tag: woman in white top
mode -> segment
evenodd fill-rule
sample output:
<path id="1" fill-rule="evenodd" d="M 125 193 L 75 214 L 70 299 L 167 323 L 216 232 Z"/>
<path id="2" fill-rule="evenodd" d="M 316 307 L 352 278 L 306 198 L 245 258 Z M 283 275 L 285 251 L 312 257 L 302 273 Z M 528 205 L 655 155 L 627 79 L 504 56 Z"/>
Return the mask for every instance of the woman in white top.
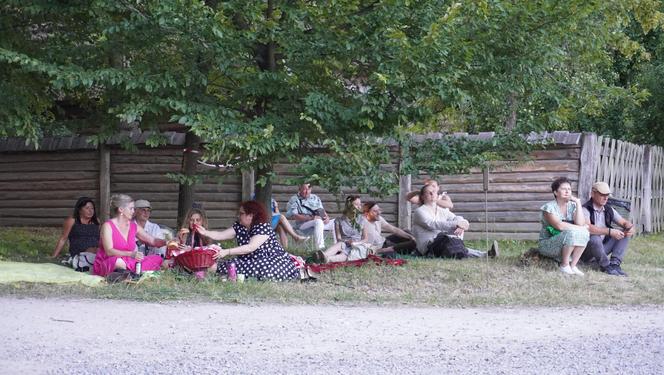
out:
<path id="1" fill-rule="evenodd" d="M 454 214 L 446 208 L 441 208 L 437 203 L 436 188 L 430 185 L 426 185 L 421 189 L 420 198 L 421 206 L 415 210 L 413 220 L 413 233 L 416 240 L 418 253 L 425 256 L 429 251 L 429 245 L 441 234 L 450 237 L 456 237 L 462 240 L 465 230 L 469 229 L 469 222 L 462 217 Z M 466 253 L 464 257 L 480 257 L 487 256 L 487 252 L 471 249 L 466 247 Z M 497 244 L 495 240 L 492 247 L 488 255 L 493 257 L 497 255 Z"/>

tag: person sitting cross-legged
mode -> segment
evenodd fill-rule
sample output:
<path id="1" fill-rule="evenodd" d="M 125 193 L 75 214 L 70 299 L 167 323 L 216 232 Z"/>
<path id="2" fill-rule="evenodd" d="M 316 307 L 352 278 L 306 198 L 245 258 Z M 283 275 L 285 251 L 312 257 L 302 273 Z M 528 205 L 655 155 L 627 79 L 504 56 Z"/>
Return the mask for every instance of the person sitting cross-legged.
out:
<path id="1" fill-rule="evenodd" d="M 620 266 L 626 252 L 630 238 L 635 234 L 635 228 L 633 224 L 624 218 L 613 208 L 607 204 L 611 190 L 606 182 L 597 182 L 592 186 L 591 199 L 583 205 L 583 213 L 589 225 L 590 238 L 581 257 L 582 261 L 586 262 L 595 259 L 599 265 L 601 271 L 613 276 L 627 276 Z"/>

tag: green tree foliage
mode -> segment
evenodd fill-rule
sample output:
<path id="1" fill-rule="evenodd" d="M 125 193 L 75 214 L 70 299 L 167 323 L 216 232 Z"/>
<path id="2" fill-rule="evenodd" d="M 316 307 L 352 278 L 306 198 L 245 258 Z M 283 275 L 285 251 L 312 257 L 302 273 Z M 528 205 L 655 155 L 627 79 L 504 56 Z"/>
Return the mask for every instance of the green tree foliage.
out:
<path id="1" fill-rule="evenodd" d="M 256 168 L 269 193 L 273 162 L 285 158 L 301 161 L 300 172 L 335 192 L 345 185 L 384 194 L 396 181 L 393 169 L 380 167 L 389 159 L 386 138 L 406 142 L 409 132 L 513 129 L 565 129 L 582 115 L 594 116 L 615 100 L 639 101 L 640 89 L 618 86 L 606 78 L 613 53 L 632 55 L 644 52 L 642 46 L 624 32 L 625 25 L 633 20 L 647 32 L 661 23 L 655 0 L 569 1 L 538 0 L 534 1 L 344 0 L 321 2 L 274 0 L 237 0 L 219 1 L 169 0 L 80 1 L 6 0 L 0 6 L 0 135 L 22 135 L 34 141 L 44 134 L 75 130 L 90 122 L 98 127 L 98 141 L 117 132 L 118 121 L 137 122 L 145 130 L 167 121 L 182 123 L 206 142 L 206 159 L 229 162 L 242 169 Z M 453 154 L 458 160 L 448 172 L 459 171 L 492 158 L 494 144 L 454 142 L 430 142 L 420 147 L 407 147 L 403 168 L 410 170 L 438 170 L 429 166 Z M 522 149 L 521 145 L 498 139 L 490 142 Z M 427 146 L 427 157 L 415 155 Z"/>
<path id="2" fill-rule="evenodd" d="M 626 29 L 626 33 L 633 39 L 639 42 L 641 49 L 640 53 L 629 55 L 613 54 L 613 60 L 612 69 L 607 72 L 606 79 L 612 82 L 623 90 L 631 90 L 639 93 L 634 101 L 629 98 L 619 98 L 608 103 L 605 110 L 601 115 L 593 117 L 581 117 L 577 127 L 581 130 L 592 131 L 618 139 L 622 139 L 642 144 L 651 144 L 664 146 L 664 87 L 661 82 L 664 75 L 664 31 L 660 28 L 653 28 L 645 31 L 639 22 L 633 19 Z M 664 11 L 664 1 L 659 1 L 658 11 Z"/>

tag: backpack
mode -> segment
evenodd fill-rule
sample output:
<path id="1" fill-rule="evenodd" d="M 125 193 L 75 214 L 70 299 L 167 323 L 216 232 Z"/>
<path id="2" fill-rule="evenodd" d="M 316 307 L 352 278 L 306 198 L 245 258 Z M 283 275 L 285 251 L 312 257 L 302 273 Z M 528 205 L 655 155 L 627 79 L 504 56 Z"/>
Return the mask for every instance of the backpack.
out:
<path id="1" fill-rule="evenodd" d="M 88 252 L 82 252 L 74 256 L 70 257 L 69 262 L 74 269 L 79 272 L 88 272 L 93 266 L 95 260 L 96 254 Z"/>
<path id="2" fill-rule="evenodd" d="M 468 257 L 468 252 L 463 241 L 455 236 L 450 236 L 440 232 L 437 237 L 427 246 L 427 254 L 431 255 L 435 257 L 444 258 L 462 259 Z"/>

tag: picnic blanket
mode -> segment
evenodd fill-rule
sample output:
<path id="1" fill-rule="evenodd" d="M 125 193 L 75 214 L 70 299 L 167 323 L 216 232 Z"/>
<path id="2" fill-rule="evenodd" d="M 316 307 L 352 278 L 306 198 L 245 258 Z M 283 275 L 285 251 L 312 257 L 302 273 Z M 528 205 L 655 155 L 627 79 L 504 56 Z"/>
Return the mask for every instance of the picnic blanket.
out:
<path id="1" fill-rule="evenodd" d="M 366 264 L 385 265 L 397 266 L 401 266 L 408 262 L 403 259 L 392 259 L 382 258 L 378 256 L 369 254 L 367 258 L 351 261 L 337 262 L 321 264 L 308 264 L 309 269 L 316 273 L 318 273 L 340 267 L 360 267 Z"/>
<path id="2" fill-rule="evenodd" d="M 104 280 L 103 277 L 91 275 L 83 272 L 77 272 L 71 268 L 51 263 L 30 263 L 18 262 L 0 261 L 0 283 L 30 282 L 39 283 L 53 283 L 57 284 L 66 283 L 81 283 L 88 286 L 96 286 L 101 285 Z"/>

